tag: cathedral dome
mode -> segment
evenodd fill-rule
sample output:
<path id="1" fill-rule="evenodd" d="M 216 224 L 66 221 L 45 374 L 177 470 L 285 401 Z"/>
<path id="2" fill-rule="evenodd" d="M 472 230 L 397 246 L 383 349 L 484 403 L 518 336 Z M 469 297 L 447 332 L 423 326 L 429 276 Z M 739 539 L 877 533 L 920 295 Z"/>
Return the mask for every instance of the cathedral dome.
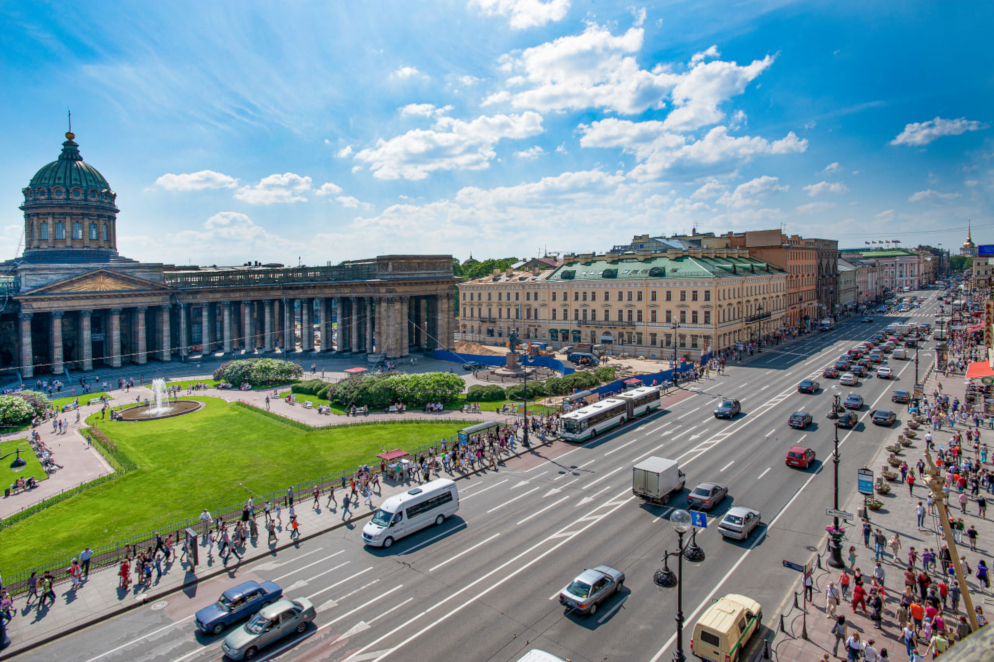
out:
<path id="1" fill-rule="evenodd" d="M 115 204 L 116 194 L 112 191 L 108 182 L 98 170 L 91 165 L 83 161 L 73 134 L 70 132 L 65 134 L 67 139 L 63 144 L 63 149 L 57 160 L 44 166 L 36 172 L 23 192 L 25 197 L 22 209 L 39 205 L 68 204 L 102 207 L 108 210 L 117 211 Z"/>

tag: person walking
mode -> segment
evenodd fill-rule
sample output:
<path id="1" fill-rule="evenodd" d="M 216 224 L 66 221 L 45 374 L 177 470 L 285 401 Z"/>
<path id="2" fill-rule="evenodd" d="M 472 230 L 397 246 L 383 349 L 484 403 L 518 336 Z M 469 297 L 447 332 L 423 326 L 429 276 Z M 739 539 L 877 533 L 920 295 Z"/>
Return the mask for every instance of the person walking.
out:
<path id="1" fill-rule="evenodd" d="M 345 521 L 348 517 L 350 513 L 350 503 L 351 505 L 350 497 L 347 493 L 343 498 L 343 506 L 342 520 Z"/>
<path id="2" fill-rule="evenodd" d="M 200 513 L 200 525 L 203 530 L 204 544 L 207 544 L 207 540 L 210 536 L 211 530 L 211 524 L 214 520 L 211 516 L 210 512 L 204 507 L 204 512 Z"/>
<path id="3" fill-rule="evenodd" d="M 848 628 L 846 624 L 846 617 L 843 615 L 839 615 L 836 620 L 831 631 L 834 636 L 834 644 L 832 654 L 833 656 L 838 657 L 838 650 L 840 643 L 845 642 L 848 636 Z"/>
<path id="4" fill-rule="evenodd" d="M 909 495 L 914 496 L 913 489 L 915 482 L 914 474 L 912 473 L 908 475 L 907 482 L 909 489 Z"/>
<path id="5" fill-rule="evenodd" d="M 331 508 L 331 504 L 334 503 L 336 510 L 338 505 L 335 495 L 335 487 L 333 483 L 329 488 L 327 502 L 326 507 Z"/>
<path id="6" fill-rule="evenodd" d="M 891 539 L 889 543 L 896 563 L 900 563 L 898 555 L 901 549 L 902 545 L 900 538 L 899 533 L 895 532 Z"/>
<path id="7" fill-rule="evenodd" d="M 79 557 L 83 574 L 83 579 L 88 581 L 88 577 L 92 552 L 88 546 L 80 553 Z"/>
<path id="8" fill-rule="evenodd" d="M 919 501 L 916 508 L 917 518 L 917 526 L 918 530 L 922 530 L 924 525 L 926 510 L 922 502 Z"/>
<path id="9" fill-rule="evenodd" d="M 77 559 L 73 558 L 70 566 L 67 571 L 68 576 L 69 575 L 73 592 L 77 592 L 80 587 L 80 583 L 82 572 Z"/>
<path id="10" fill-rule="evenodd" d="M 313 490 L 313 500 L 312 509 L 316 510 L 320 510 L 320 491 L 318 486 L 315 486 Z"/>
<path id="11" fill-rule="evenodd" d="M 803 582 L 805 598 L 808 602 L 813 602 L 813 571 L 809 573 L 805 571 L 803 578 Z"/>
<path id="12" fill-rule="evenodd" d="M 862 530 L 864 542 L 864 546 L 868 548 L 870 547 L 870 542 L 871 536 L 873 532 L 872 526 L 868 520 L 864 519 L 863 521 Z"/>
<path id="13" fill-rule="evenodd" d="M 368 486 L 365 491 L 365 501 L 371 511 L 373 509 L 372 496 L 372 492 Z"/>
<path id="14" fill-rule="evenodd" d="M 270 519 L 268 523 L 267 528 L 268 534 L 267 545 L 271 546 L 278 542 L 278 539 L 276 531 L 276 525 L 274 520 Z"/>
<path id="15" fill-rule="evenodd" d="M 287 491 L 286 497 L 287 501 L 287 506 L 292 507 L 294 503 L 294 491 L 292 486 L 290 486 Z"/>
<path id="16" fill-rule="evenodd" d="M 848 662 L 856 662 L 861 658 L 863 651 L 863 645 L 861 641 L 859 633 L 854 631 L 845 642 Z"/>
<path id="17" fill-rule="evenodd" d="M 841 596 L 838 589 L 833 582 L 829 582 L 826 588 L 825 594 L 826 596 L 826 618 L 832 618 L 836 617 L 836 610 L 840 602 Z"/>
<path id="18" fill-rule="evenodd" d="M 38 579 L 36 575 L 36 571 L 32 571 L 27 581 L 27 597 L 25 606 L 30 605 L 32 598 L 38 598 Z"/>

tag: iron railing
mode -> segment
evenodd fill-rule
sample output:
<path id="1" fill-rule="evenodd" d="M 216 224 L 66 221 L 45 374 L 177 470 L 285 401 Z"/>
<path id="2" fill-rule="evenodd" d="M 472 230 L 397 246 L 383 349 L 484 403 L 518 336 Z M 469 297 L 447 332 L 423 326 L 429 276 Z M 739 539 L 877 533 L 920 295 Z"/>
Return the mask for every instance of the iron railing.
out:
<path id="1" fill-rule="evenodd" d="M 317 283 L 370 280 L 376 277 L 377 267 L 375 262 L 366 262 L 345 265 L 287 268 L 250 268 L 227 271 L 204 270 L 164 272 L 164 284 L 179 289 L 192 289 L 263 285 L 289 285 L 301 283 Z"/>

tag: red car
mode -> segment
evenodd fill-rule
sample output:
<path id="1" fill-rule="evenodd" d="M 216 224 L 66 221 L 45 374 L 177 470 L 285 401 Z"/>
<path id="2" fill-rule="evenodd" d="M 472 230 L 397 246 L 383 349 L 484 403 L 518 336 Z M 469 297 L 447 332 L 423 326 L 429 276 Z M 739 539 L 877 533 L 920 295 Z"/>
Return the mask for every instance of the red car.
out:
<path id="1" fill-rule="evenodd" d="M 828 378 L 836 378 L 839 374 L 837 369 L 833 366 L 829 366 L 824 369 L 823 373 L 823 377 Z"/>
<path id="2" fill-rule="evenodd" d="M 786 458 L 786 465 L 806 469 L 815 461 L 815 451 L 809 448 L 801 446 L 794 446 L 788 452 Z"/>

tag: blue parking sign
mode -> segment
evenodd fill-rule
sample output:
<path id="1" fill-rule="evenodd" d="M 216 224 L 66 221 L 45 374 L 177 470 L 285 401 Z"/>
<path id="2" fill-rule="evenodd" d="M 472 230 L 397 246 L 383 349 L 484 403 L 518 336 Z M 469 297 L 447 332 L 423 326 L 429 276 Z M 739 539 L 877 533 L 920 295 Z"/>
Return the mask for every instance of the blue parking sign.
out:
<path id="1" fill-rule="evenodd" d="M 701 528 L 707 528 L 707 517 L 704 512 L 696 511 L 690 511 L 693 526 Z"/>

